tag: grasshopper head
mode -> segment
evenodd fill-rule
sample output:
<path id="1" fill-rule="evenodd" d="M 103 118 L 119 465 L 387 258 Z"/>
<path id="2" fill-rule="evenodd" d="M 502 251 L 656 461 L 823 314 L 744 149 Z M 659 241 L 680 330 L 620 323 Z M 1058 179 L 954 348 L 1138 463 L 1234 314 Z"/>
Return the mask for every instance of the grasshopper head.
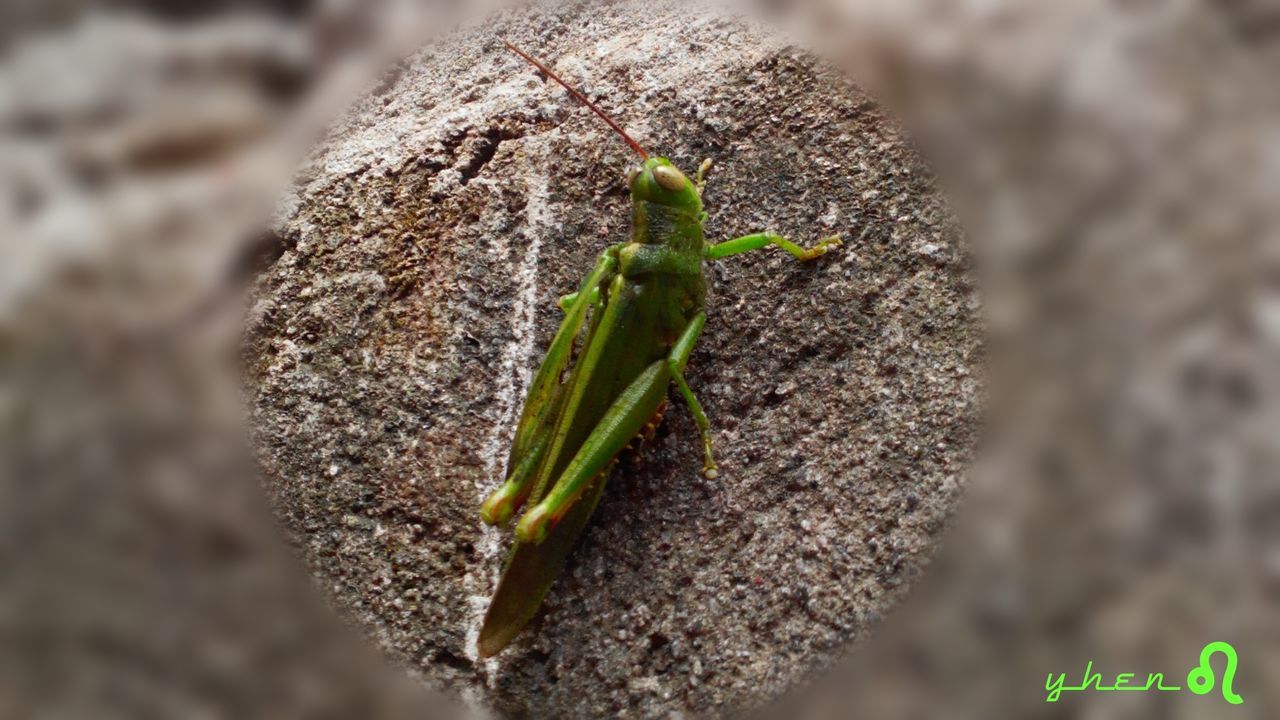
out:
<path id="1" fill-rule="evenodd" d="M 702 211 L 702 204 L 695 185 L 668 159 L 663 157 L 649 157 L 638 167 L 633 169 L 628 176 L 627 180 L 633 202 L 642 200 L 689 212 L 696 215 Z"/>

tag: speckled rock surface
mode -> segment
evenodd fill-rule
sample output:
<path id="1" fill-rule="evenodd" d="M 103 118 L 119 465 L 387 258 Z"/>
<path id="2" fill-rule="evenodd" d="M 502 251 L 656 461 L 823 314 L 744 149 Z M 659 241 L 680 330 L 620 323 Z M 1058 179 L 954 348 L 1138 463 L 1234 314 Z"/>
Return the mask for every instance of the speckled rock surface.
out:
<path id="1" fill-rule="evenodd" d="M 863 93 L 812 57 L 736 21 L 649 6 L 642 10 L 565 8 L 527 12 L 450 38 L 408 59 L 356 105 L 305 164 L 276 224 L 285 252 L 260 280 L 244 346 L 254 439 L 276 508 L 322 586 L 401 663 L 429 682 L 504 714 L 569 717 L 702 715 L 761 704 L 835 659 L 889 609 L 923 568 L 962 488 L 975 434 L 980 344 L 974 291 L 960 234 L 927 172 L 895 126 Z M 481 525 L 477 505 L 499 479 L 525 386 L 560 317 L 553 300 L 573 288 L 601 248 L 626 236 L 628 217 L 623 175 L 636 158 L 599 121 L 500 47 L 495 30 L 541 56 L 607 108 L 639 141 L 691 172 L 704 156 L 717 161 L 705 196 L 712 240 L 769 228 L 806 241 L 837 231 L 848 241 L 839 251 L 806 266 L 777 251 L 732 258 L 710 269 L 709 325 L 690 363 L 690 382 L 712 419 L 722 475 L 715 482 L 701 478 L 696 428 L 678 401 L 641 464 L 620 468 L 560 580 L 525 633 L 496 660 L 477 662 L 472 644 L 510 534 Z"/>

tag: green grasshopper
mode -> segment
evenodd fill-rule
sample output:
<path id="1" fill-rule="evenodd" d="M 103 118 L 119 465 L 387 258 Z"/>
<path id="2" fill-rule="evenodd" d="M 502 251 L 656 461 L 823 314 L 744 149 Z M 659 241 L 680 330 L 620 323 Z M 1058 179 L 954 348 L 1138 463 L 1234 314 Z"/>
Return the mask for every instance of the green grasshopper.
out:
<path id="1" fill-rule="evenodd" d="M 815 259 L 840 242 L 838 235 L 825 238 L 807 249 L 767 231 L 709 245 L 703 239 L 702 179 L 711 162 L 704 160 L 692 182 L 665 157 L 652 157 L 602 110 L 537 60 L 503 39 L 502 43 L 563 87 L 620 135 L 643 160 L 626 178 L 633 206 L 630 241 L 608 247 L 575 292 L 559 299 L 564 318 L 529 388 L 509 455 L 507 480 L 482 504 L 481 517 L 490 525 L 507 523 L 521 506 L 530 505 L 516 525 L 516 539 L 478 636 L 479 656 L 490 657 L 501 651 L 533 617 L 599 500 L 616 457 L 637 437 L 651 437 L 665 410 L 667 389 L 673 381 L 692 413 L 702 439 L 705 476 L 717 477 L 709 420 L 684 377 L 684 369 L 706 321 L 704 263 L 775 244 L 800 260 Z"/>

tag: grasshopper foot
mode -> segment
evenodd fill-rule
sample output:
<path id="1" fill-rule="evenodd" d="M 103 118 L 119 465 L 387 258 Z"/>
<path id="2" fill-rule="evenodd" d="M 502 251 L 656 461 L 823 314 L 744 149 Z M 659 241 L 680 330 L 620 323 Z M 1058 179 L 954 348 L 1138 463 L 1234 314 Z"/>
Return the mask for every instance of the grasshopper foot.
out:
<path id="1" fill-rule="evenodd" d="M 709 433 L 704 438 L 704 460 L 703 475 L 708 479 L 714 480 L 719 477 L 719 472 L 718 467 L 714 459 L 711 445 L 711 441 Z"/>
<path id="2" fill-rule="evenodd" d="M 803 261 L 815 259 L 824 255 L 828 252 L 830 248 L 841 245 L 842 241 L 839 235 L 833 235 L 821 239 L 812 247 L 805 250 L 803 255 L 799 259 Z"/>

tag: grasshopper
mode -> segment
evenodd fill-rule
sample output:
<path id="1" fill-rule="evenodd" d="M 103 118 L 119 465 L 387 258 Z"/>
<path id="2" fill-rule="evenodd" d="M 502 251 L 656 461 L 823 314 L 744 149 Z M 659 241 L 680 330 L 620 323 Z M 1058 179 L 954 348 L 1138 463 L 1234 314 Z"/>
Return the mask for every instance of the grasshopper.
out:
<path id="1" fill-rule="evenodd" d="M 770 232 L 756 233 L 712 245 L 704 241 L 702 191 L 710 161 L 704 161 L 692 182 L 666 157 L 652 157 L 602 110 L 540 62 L 502 38 L 507 47 L 560 85 L 619 134 L 642 160 L 626 177 L 632 203 L 631 240 L 607 247 L 575 292 L 559 299 L 563 319 L 530 386 L 509 453 L 509 477 L 482 504 L 481 517 L 488 525 L 506 524 L 520 507 L 528 505 L 515 527 L 515 541 L 478 635 L 479 656 L 497 655 L 535 614 L 598 502 L 617 456 L 637 437 L 651 437 L 665 410 L 667 390 L 673 381 L 692 414 L 700 434 L 707 478 L 717 478 L 709 419 L 685 379 L 684 369 L 706 321 L 706 262 L 774 245 L 803 261 L 818 258 L 840 242 L 839 236 L 826 237 L 808 249 Z"/>

